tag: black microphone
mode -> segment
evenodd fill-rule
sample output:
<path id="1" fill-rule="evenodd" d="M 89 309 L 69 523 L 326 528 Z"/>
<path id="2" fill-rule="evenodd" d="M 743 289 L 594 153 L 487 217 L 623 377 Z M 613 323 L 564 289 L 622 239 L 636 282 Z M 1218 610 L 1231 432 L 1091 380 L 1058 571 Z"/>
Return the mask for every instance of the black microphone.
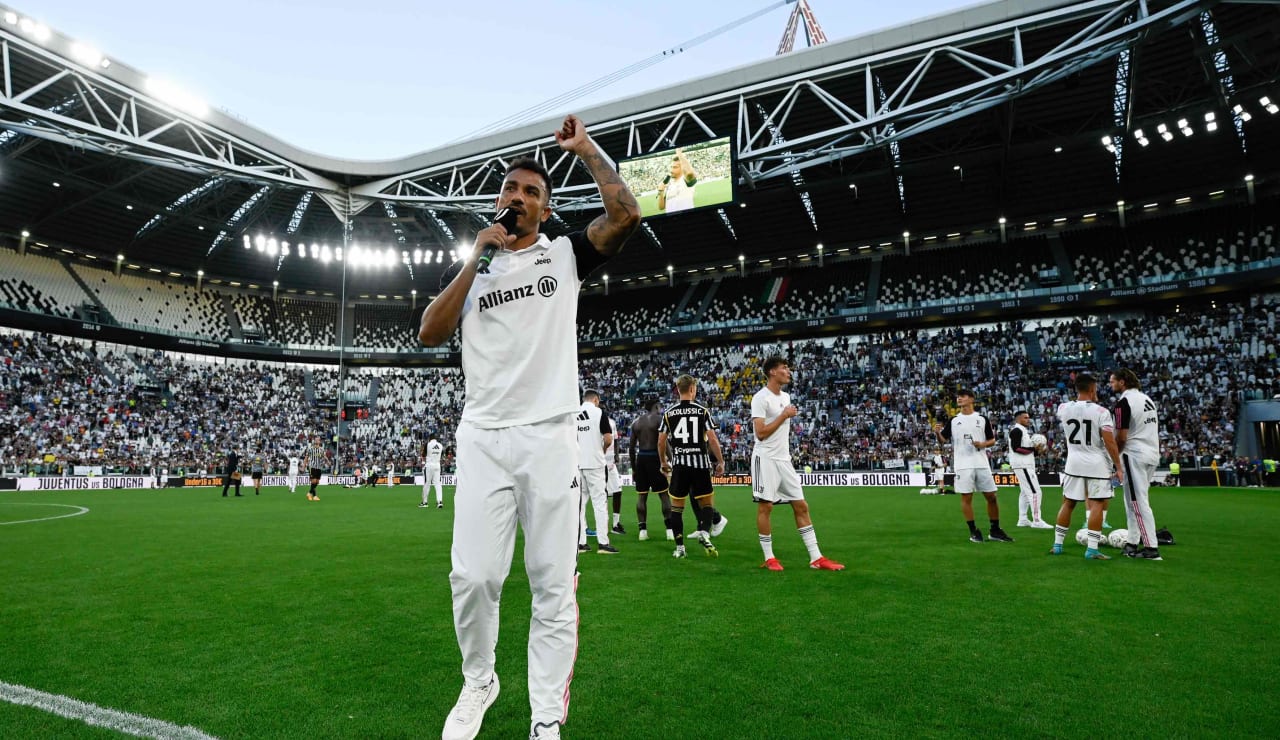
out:
<path id="1" fill-rule="evenodd" d="M 481 255 L 476 264 L 476 271 L 481 274 L 488 274 L 490 264 L 497 252 L 503 245 L 495 242 L 491 242 L 484 245 Z M 519 213 L 509 208 L 503 208 L 497 213 L 493 223 L 502 225 L 511 234 L 515 234 Z"/>

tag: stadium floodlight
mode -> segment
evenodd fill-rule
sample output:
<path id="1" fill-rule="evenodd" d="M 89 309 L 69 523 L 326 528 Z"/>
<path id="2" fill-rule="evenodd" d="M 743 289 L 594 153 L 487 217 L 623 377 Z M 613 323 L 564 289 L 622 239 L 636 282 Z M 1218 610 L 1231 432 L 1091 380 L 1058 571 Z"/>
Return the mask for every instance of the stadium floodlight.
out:
<path id="1" fill-rule="evenodd" d="M 100 65 L 103 60 L 103 55 L 95 48 L 89 45 L 79 42 L 75 42 L 71 45 L 70 52 L 72 57 L 76 60 L 90 67 L 95 67 Z"/>
<path id="2" fill-rule="evenodd" d="M 413 258 L 414 264 L 421 265 L 422 263 L 423 251 L 419 248 L 414 250 L 413 254 Z"/>
<path id="3" fill-rule="evenodd" d="M 1242 105 L 1238 104 L 1232 108 L 1233 113 L 1242 121 L 1246 122 L 1250 121 L 1252 117 L 1248 111 L 1244 109 Z"/>
<path id="4" fill-rule="evenodd" d="M 279 280 L 273 280 L 273 287 L 274 287 L 278 288 L 280 283 L 279 284 Z"/>
<path id="5" fill-rule="evenodd" d="M 1268 96 L 1264 96 L 1259 99 L 1260 104 L 1271 114 L 1275 114 L 1280 111 L 1280 106 L 1272 102 Z"/>
<path id="6" fill-rule="evenodd" d="M 21 233 L 22 238 L 28 238 L 32 235 L 31 234 L 28 230 L 22 230 Z"/>
<path id="7" fill-rule="evenodd" d="M 207 116 L 209 112 L 208 104 L 198 97 L 184 90 L 179 86 L 169 81 L 158 78 L 148 78 L 144 85 L 146 91 L 162 102 L 184 112 L 199 118 Z"/>
<path id="8" fill-rule="evenodd" d="M 442 263 L 443 257 L 443 250 L 437 252 L 435 262 L 438 264 Z"/>
<path id="9" fill-rule="evenodd" d="M 205 273 L 203 269 L 198 269 L 197 271 L 197 275 L 198 277 L 202 277 L 206 274 Z"/>
<path id="10" fill-rule="evenodd" d="M 1007 218 L 1003 216 L 999 217 L 998 222 L 1001 226 L 1007 224 Z"/>
<path id="11" fill-rule="evenodd" d="M 343 261 L 344 257 L 343 248 L 338 246 L 335 250 L 335 259 L 338 261 Z"/>
<path id="12" fill-rule="evenodd" d="M 1254 175 L 1252 174 L 1246 174 L 1244 177 L 1244 181 L 1248 183 L 1254 181 Z"/>
<path id="13" fill-rule="evenodd" d="M 252 241 L 249 235 L 245 234 L 243 237 L 243 244 L 245 249 L 252 249 Z"/>
<path id="14" fill-rule="evenodd" d="M 310 257 L 313 259 L 317 259 L 320 257 L 321 251 L 320 245 L 313 243 L 310 246 Z"/>
<path id="15" fill-rule="evenodd" d="M 332 260 L 332 253 L 328 245 L 324 245 L 321 250 L 321 254 L 320 258 L 323 264 L 329 264 Z"/>
<path id="16" fill-rule="evenodd" d="M 122 261 L 125 259 L 125 255 L 121 254 L 123 253 L 118 253 L 116 257 L 117 261 Z"/>
<path id="17" fill-rule="evenodd" d="M 281 255 L 286 257 L 291 256 L 290 244 L 286 241 L 287 242 L 282 242 L 281 249 Z"/>
<path id="18" fill-rule="evenodd" d="M 266 251 L 269 256 L 274 257 L 278 255 L 278 251 L 279 245 L 277 240 L 273 237 L 268 239 L 266 243 Z"/>
<path id="19" fill-rule="evenodd" d="M 254 245 L 256 246 L 257 250 L 261 252 L 265 249 L 266 241 L 266 237 L 259 233 L 254 239 Z"/>
<path id="20" fill-rule="evenodd" d="M 1167 124 L 1161 122 L 1157 127 L 1157 131 L 1166 142 L 1172 141 L 1174 137 L 1173 133 L 1169 131 Z"/>
<path id="21" fill-rule="evenodd" d="M 1144 147 L 1148 146 L 1150 142 L 1141 128 L 1133 130 L 1134 137 L 1140 145 Z"/>
<path id="22" fill-rule="evenodd" d="M 456 261 L 457 257 L 457 255 L 456 250 L 451 249 L 450 251 L 449 249 L 449 256 L 451 261 Z"/>
<path id="23" fill-rule="evenodd" d="M 1187 119 L 1183 118 L 1178 120 L 1177 124 L 1184 136 L 1189 137 L 1193 135 L 1193 129 L 1189 125 Z"/>
<path id="24" fill-rule="evenodd" d="M 1206 130 L 1209 132 L 1213 132 L 1217 130 L 1218 126 L 1216 119 L 1216 113 L 1212 111 L 1205 113 Z"/>

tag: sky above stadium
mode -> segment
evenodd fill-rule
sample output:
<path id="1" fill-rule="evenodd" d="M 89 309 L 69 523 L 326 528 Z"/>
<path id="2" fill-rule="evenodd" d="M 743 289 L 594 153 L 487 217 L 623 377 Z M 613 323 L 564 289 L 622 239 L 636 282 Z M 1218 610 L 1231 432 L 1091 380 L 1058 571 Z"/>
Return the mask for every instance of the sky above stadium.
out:
<path id="1" fill-rule="evenodd" d="M 6 0 L 13 8 L 144 73 L 177 83 L 211 104 L 295 146 L 330 156 L 357 159 L 389 159 L 439 147 L 515 114 L 776 4 L 776 0 L 549 0 L 537 3 L 502 0 L 367 0 L 357 3 L 322 0 L 220 0 L 216 4 L 168 0 Z M 766 59 L 775 54 L 791 10 L 790 5 L 776 8 L 721 35 L 561 108 L 572 112 Z M 809 0 L 829 42 L 855 36 L 975 4 L 956 0 L 916 0 L 894 3 L 879 0 Z"/>

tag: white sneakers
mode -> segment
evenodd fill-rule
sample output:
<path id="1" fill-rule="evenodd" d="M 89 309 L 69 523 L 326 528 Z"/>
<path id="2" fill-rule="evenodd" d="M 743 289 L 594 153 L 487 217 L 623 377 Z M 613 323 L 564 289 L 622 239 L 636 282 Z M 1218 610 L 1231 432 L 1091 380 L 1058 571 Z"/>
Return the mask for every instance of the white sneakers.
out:
<path id="1" fill-rule="evenodd" d="M 1021 527 L 1031 527 L 1031 521 L 1026 519 L 1021 519 L 1017 522 L 1016 526 Z"/>
<path id="2" fill-rule="evenodd" d="M 647 541 L 649 538 L 648 533 L 646 529 L 640 529 L 639 532 L 639 538 L 638 536 L 639 541 Z"/>
<path id="3" fill-rule="evenodd" d="M 724 530 L 728 523 L 728 519 L 722 515 L 719 522 L 713 523 L 710 530 L 710 535 L 713 537 L 718 537 Z"/>
<path id="4" fill-rule="evenodd" d="M 1038 520 L 1032 522 L 1030 526 L 1033 528 L 1042 529 L 1053 529 L 1053 525 L 1048 524 L 1042 520 Z"/>
<path id="5" fill-rule="evenodd" d="M 479 688 L 464 685 L 457 702 L 447 717 L 442 733 L 442 740 L 474 740 L 478 734 L 486 711 L 496 699 L 499 693 L 499 683 L 498 678 L 496 673 L 488 686 Z M 558 727 L 557 734 L 552 737 L 558 737 Z"/>
<path id="6" fill-rule="evenodd" d="M 668 528 L 666 531 L 666 539 L 669 541 L 674 541 L 674 531 Z"/>
<path id="7" fill-rule="evenodd" d="M 530 731 L 529 740 L 560 740 L 561 736 L 560 731 L 560 723 L 555 722 L 549 723 L 540 723 L 534 724 Z"/>

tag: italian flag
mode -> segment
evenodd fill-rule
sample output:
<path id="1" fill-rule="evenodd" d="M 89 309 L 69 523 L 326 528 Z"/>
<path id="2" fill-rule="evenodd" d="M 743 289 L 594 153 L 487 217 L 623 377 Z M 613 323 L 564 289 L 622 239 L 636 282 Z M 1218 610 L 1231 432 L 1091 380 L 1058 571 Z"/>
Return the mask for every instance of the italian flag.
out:
<path id="1" fill-rule="evenodd" d="M 760 298 L 760 305 L 769 305 L 781 303 L 784 299 L 790 281 L 790 277 L 775 277 L 766 282 L 764 291 Z"/>

